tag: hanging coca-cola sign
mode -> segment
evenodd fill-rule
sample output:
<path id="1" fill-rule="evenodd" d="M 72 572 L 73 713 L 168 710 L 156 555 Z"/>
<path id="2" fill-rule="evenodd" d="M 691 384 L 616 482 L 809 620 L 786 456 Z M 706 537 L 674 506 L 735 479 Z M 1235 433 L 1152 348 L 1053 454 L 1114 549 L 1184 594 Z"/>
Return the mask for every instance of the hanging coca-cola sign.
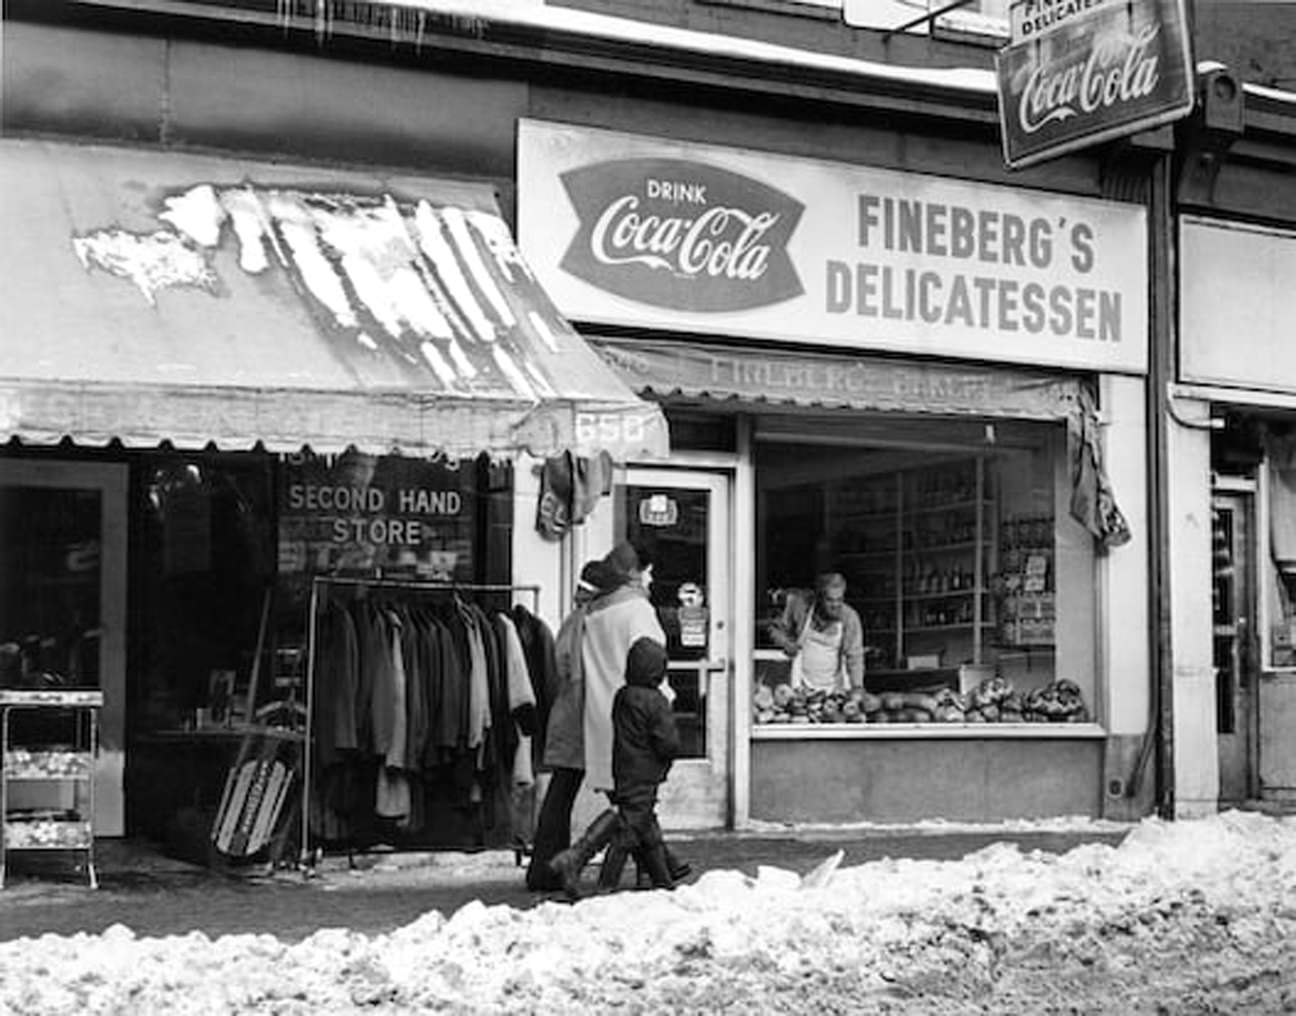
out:
<path id="1" fill-rule="evenodd" d="M 1024 0 L 1013 9 L 1022 9 L 1019 40 L 1001 49 L 996 59 L 1004 159 L 1011 168 L 1020 168 L 1083 147 L 1148 129 L 1189 114 L 1194 102 L 1191 54 L 1183 0 L 1142 0 L 1094 6 L 1077 15 L 1074 0 Z M 1055 6 L 1066 10 L 1044 10 Z"/>
<path id="2" fill-rule="evenodd" d="M 561 179 L 579 218 L 579 226 L 561 263 L 563 269 L 605 291 L 658 307 L 705 312 L 744 310 L 769 305 L 800 295 L 804 291 L 786 247 L 804 209 L 802 204 L 770 186 L 726 170 L 696 162 L 673 159 L 625 159 L 589 165 L 563 174 Z"/>

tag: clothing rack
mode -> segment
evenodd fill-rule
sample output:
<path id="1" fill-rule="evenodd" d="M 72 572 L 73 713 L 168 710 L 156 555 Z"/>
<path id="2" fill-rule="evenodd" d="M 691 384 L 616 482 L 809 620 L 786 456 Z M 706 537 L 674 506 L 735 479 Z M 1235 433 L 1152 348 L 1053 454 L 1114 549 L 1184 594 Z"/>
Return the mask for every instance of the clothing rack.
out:
<path id="1" fill-rule="evenodd" d="M 322 590 L 339 587 L 363 588 L 367 590 L 388 590 L 406 593 L 529 593 L 532 597 L 531 612 L 538 613 L 541 588 L 538 584 L 463 583 L 374 578 L 370 579 L 332 576 L 315 576 L 312 580 L 308 611 L 306 668 L 304 678 L 305 710 L 305 726 L 301 819 L 300 865 L 304 871 L 313 870 L 315 859 L 310 847 L 310 812 L 313 760 L 313 695 L 315 676 L 318 614 Z"/>

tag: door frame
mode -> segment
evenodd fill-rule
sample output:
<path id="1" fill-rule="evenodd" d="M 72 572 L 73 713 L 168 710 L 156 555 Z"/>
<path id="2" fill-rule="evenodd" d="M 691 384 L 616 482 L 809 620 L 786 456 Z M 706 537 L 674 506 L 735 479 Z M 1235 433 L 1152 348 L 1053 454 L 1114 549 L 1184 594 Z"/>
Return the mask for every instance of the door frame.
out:
<path id="1" fill-rule="evenodd" d="M 1262 804 L 1266 802 L 1289 805 L 1296 800 L 1296 789 L 1289 785 L 1265 785 L 1264 739 L 1266 711 L 1265 700 L 1282 693 L 1277 703 L 1286 706 L 1288 718 L 1292 720 L 1292 703 L 1296 698 L 1296 667 L 1275 665 L 1271 656 L 1272 620 L 1270 609 L 1270 584 L 1276 580 L 1268 542 L 1270 530 L 1272 509 L 1269 476 L 1269 461 L 1267 456 L 1257 470 L 1255 524 L 1256 541 L 1255 578 L 1258 643 L 1256 654 L 1256 682 L 1253 709 L 1255 720 L 1252 763 L 1254 801 Z"/>
<path id="2" fill-rule="evenodd" d="M 733 523 L 734 486 L 732 470 L 673 460 L 669 463 L 631 464 L 617 471 L 615 485 L 677 486 L 682 489 L 706 490 L 713 496 L 708 521 L 708 589 L 723 589 L 726 601 L 719 612 L 713 609 L 708 621 L 708 656 L 699 663 L 702 693 L 706 699 L 706 759 L 678 759 L 671 771 L 683 773 L 710 768 L 714 776 L 700 775 L 701 780 L 715 779 L 712 791 L 719 799 L 717 809 L 672 810 L 669 790 L 664 788 L 660 807 L 663 826 L 674 829 L 731 827 L 733 814 L 734 760 L 734 626 L 735 608 L 733 566 L 735 561 Z M 719 710 L 712 708 L 722 689 L 724 702 Z M 707 599 L 715 606 L 714 592 Z"/>
<path id="3" fill-rule="evenodd" d="M 124 782 L 126 743 L 126 626 L 128 502 L 129 466 L 125 463 L 84 462 L 64 459 L 0 457 L 0 488 L 12 486 L 22 487 L 91 489 L 100 491 L 101 560 L 100 575 L 100 687 L 105 696 L 100 718 L 99 752 L 95 764 L 95 836 L 121 836 L 125 834 Z"/>
<path id="4" fill-rule="evenodd" d="M 1259 753 L 1260 627 L 1259 599 L 1261 570 L 1259 551 L 1259 499 L 1255 482 L 1247 478 L 1216 476 L 1211 485 L 1211 509 L 1228 508 L 1242 517 L 1241 545 L 1234 549 L 1235 579 L 1233 583 L 1235 602 L 1234 632 L 1237 687 L 1233 692 L 1235 706 L 1239 706 L 1234 721 L 1234 735 L 1219 733 L 1218 700 L 1216 728 L 1220 802 L 1235 804 L 1256 800 L 1260 796 L 1259 775 Z M 1226 779 L 1224 758 L 1218 747 L 1220 739 L 1228 736 L 1246 738 L 1243 748 L 1232 761 L 1241 771 Z M 1241 793 L 1225 796 L 1225 787 L 1231 784 L 1241 786 Z"/>

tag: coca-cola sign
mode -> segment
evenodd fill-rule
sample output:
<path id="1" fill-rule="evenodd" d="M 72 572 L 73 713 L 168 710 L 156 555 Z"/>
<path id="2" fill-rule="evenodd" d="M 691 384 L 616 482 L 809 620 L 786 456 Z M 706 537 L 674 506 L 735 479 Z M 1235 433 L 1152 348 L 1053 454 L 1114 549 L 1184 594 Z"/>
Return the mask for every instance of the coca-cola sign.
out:
<path id="1" fill-rule="evenodd" d="M 801 295 L 804 291 L 786 248 L 805 207 L 782 192 L 750 178 L 709 165 L 680 159 L 650 158 L 598 162 L 561 174 L 562 184 L 578 216 L 579 226 L 560 264 L 565 271 L 609 293 L 654 306 L 690 312 L 729 312 L 770 305 Z"/>
<path id="2" fill-rule="evenodd" d="M 997 58 L 1000 115 L 1005 159 L 1009 167 L 1018 168 L 1089 145 L 1144 130 L 1186 115 L 1193 107 L 1192 63 L 1182 0 L 1132 0 L 1128 4 L 1102 5 L 1002 49 Z"/>

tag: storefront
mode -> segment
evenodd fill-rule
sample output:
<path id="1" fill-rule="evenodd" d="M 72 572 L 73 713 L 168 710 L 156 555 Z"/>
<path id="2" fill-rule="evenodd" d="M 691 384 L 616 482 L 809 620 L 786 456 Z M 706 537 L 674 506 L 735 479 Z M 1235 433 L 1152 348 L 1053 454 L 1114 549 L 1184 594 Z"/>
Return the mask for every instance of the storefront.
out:
<path id="1" fill-rule="evenodd" d="M 519 242 L 546 289 L 632 387 L 662 403 L 671 427 L 672 459 L 663 467 L 627 469 L 614 486 L 612 511 L 593 517 L 575 544 L 575 559 L 627 534 L 660 547 L 653 594 L 671 637 L 672 668 L 704 734 L 668 785 L 663 810 L 671 825 L 994 819 L 1108 813 L 1149 724 L 1147 492 L 1144 390 L 1148 343 L 1147 225 L 1142 205 L 524 119 L 519 126 Z M 789 656 L 770 635 L 786 604 L 825 572 L 840 572 L 864 630 L 862 683 L 836 691 L 798 691 Z"/>
<path id="2" fill-rule="evenodd" d="M 1287 281 L 1296 269 L 1296 232 L 1200 215 L 1183 215 L 1178 223 L 1181 258 L 1181 346 L 1178 384 L 1173 397 L 1171 518 L 1183 519 L 1188 512 L 1211 525 L 1177 526 L 1171 556 L 1174 594 L 1176 791 L 1180 814 L 1209 813 L 1223 806 L 1289 807 L 1296 797 L 1296 573 L 1296 359 L 1292 358 L 1286 317 Z"/>
<path id="3" fill-rule="evenodd" d="M 1199 73 L 1199 105 L 1180 133 L 1175 198 L 1178 340 L 1169 359 L 1166 418 L 1169 644 L 1174 663 L 1162 692 L 1175 813 L 1188 818 L 1234 807 L 1286 812 L 1296 800 L 1296 657 L 1293 653 L 1293 452 L 1296 448 L 1296 359 L 1292 356 L 1288 315 L 1290 281 L 1296 268 L 1296 214 L 1290 182 L 1296 126 L 1292 93 L 1243 83 L 1235 72 L 1217 63 Z"/>
<path id="4" fill-rule="evenodd" d="M 127 147 L 29 139 L 3 142 L 0 179 L 6 195 L 6 239 L 0 243 L 0 270 L 8 282 L 0 316 L 6 356 L 0 371 L 0 575 L 0 687 L 98 687 L 105 693 L 94 822 L 97 835 L 143 834 L 205 838 L 232 758 L 250 722 L 267 719 L 266 709 L 319 710 L 323 694 L 307 664 L 319 578 L 392 606 L 407 590 L 446 586 L 493 617 L 518 603 L 537 616 L 552 609 L 537 589 L 518 590 L 512 553 L 515 457 L 567 453 L 641 459 L 665 454 L 667 428 L 658 408 L 635 397 L 560 316 L 521 260 L 489 185 Z M 509 816 L 495 815 L 423 838 L 434 846 L 509 841 Z M 29 787 L 9 806 L 58 809 Z M 484 805 L 480 781 L 459 780 L 464 799 Z"/>

